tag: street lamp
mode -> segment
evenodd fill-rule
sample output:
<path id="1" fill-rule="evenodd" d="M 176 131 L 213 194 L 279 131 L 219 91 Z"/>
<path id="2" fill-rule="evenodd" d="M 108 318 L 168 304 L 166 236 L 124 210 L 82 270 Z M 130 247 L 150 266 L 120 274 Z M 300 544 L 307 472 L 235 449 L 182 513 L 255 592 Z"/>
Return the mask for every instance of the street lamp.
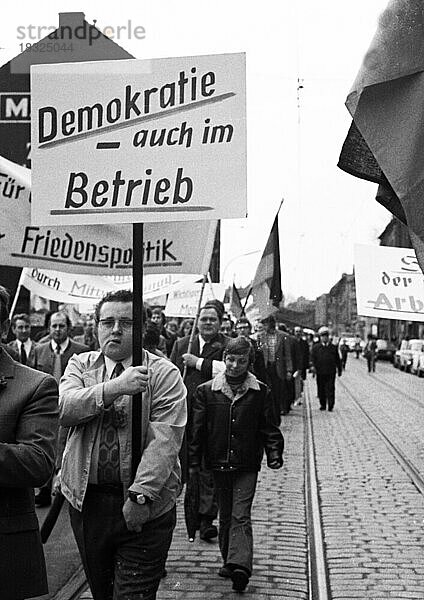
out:
<path id="1" fill-rule="evenodd" d="M 256 251 L 252 251 L 245 253 L 240 254 L 234 257 L 228 261 L 223 271 L 222 278 L 222 282 L 225 282 L 225 275 L 229 266 L 235 261 L 243 257 L 252 255 L 256 254 L 260 252 L 260 250 L 254 250 Z"/>

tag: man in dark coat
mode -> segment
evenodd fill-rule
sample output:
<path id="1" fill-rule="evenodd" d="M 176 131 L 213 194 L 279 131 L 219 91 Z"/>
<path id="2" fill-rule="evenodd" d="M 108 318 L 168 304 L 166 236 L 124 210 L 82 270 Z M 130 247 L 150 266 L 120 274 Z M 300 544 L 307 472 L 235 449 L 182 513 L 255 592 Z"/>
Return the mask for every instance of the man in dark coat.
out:
<path id="1" fill-rule="evenodd" d="M 18 600 L 46 594 L 48 590 L 45 563 L 39 531 L 38 519 L 35 513 L 33 487 L 43 485 L 51 476 L 54 466 L 58 410 L 58 386 L 52 377 L 35 371 L 13 360 L 4 350 L 0 348 L 0 599 L 5 600 Z M 4 332 L 8 329 L 8 292 L 0 285 L 0 330 Z"/>
<path id="2" fill-rule="evenodd" d="M 340 354 L 341 356 L 342 370 L 346 370 L 346 364 L 348 356 L 349 351 L 349 347 L 347 344 L 345 339 L 343 339 L 342 342 L 339 347 Z"/>
<path id="3" fill-rule="evenodd" d="M 296 346 L 296 355 L 298 358 L 298 363 L 296 367 L 301 373 L 302 380 L 305 380 L 306 378 L 307 371 L 309 367 L 309 354 L 310 354 L 308 342 L 303 337 L 303 333 L 301 327 L 297 326 L 294 329 L 294 338 Z"/>
<path id="4" fill-rule="evenodd" d="M 191 425 L 191 406 L 197 386 L 213 378 L 222 366 L 223 352 L 230 338 L 219 332 L 222 314 L 218 307 L 213 305 L 205 305 L 200 312 L 198 322 L 199 333 L 194 336 L 190 354 L 188 352 L 189 336 L 177 340 L 174 344 L 171 356 L 171 360 L 183 374 L 185 365 L 187 369 L 184 382 L 187 389 L 188 419 L 187 428 L 187 436 Z M 199 520 L 200 535 L 201 539 L 208 540 L 218 536 L 217 527 L 212 523 L 217 516 L 217 506 L 214 489 L 213 476 L 210 470 L 203 466 L 199 473 L 200 493 Z M 186 442 L 183 446 L 182 460 L 183 466 L 187 472 Z"/>
<path id="5" fill-rule="evenodd" d="M 337 347 L 329 341 L 329 329 L 326 327 L 321 327 L 318 332 L 320 336 L 320 341 L 313 346 L 311 354 L 311 370 L 316 373 L 317 381 L 317 388 L 320 405 L 320 410 L 326 410 L 327 406 L 329 411 L 333 411 L 335 400 L 335 378 L 337 370 L 339 377 L 342 373 L 342 368 L 340 356 Z"/>
<path id="6" fill-rule="evenodd" d="M 69 333 L 72 325 L 68 315 L 64 312 L 59 312 L 51 314 L 50 323 L 50 337 L 49 341 L 39 344 L 35 349 L 34 368 L 54 376 L 58 384 L 64 372 L 70 358 L 75 354 L 79 354 L 83 352 L 89 351 L 89 347 L 80 343 L 76 342 L 69 337 Z M 41 488 L 35 498 L 36 507 L 47 506 L 51 504 L 52 479 L 46 485 Z M 67 435 L 67 428 L 60 427 L 58 434 L 57 456 L 56 463 L 56 473 L 60 468 L 60 466 Z"/>
<path id="7" fill-rule="evenodd" d="M 274 417 L 277 424 L 280 424 L 281 420 L 280 414 L 287 415 L 290 409 L 291 397 L 290 388 L 293 373 L 295 369 L 294 358 L 294 350 L 291 339 L 287 333 L 276 329 L 276 323 L 274 315 L 270 315 L 260 321 L 266 326 L 266 331 L 258 336 L 258 343 L 263 353 L 265 363 L 274 401 Z"/>

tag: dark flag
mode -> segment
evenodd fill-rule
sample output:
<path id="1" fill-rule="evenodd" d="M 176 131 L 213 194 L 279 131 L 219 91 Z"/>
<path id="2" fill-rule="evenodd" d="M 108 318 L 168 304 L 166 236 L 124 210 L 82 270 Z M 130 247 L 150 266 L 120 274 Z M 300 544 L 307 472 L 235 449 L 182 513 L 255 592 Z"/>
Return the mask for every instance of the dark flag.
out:
<path id="1" fill-rule="evenodd" d="M 237 288 L 233 282 L 232 286 L 230 303 L 230 307 L 229 309 L 232 315 L 237 319 L 243 316 L 244 312 L 240 297 Z"/>
<path id="2" fill-rule="evenodd" d="M 254 302 L 260 313 L 263 318 L 274 312 L 275 308 L 278 307 L 283 298 L 281 283 L 280 251 L 279 244 L 278 214 L 277 212 L 270 234 L 255 275 L 251 289 Z"/>
<path id="3" fill-rule="evenodd" d="M 420 266 L 424 268 L 424 143 L 422 125 L 424 118 L 424 38 L 423 33 L 424 21 L 421 1 L 415 0 L 408 2 L 393 0 L 380 17 L 377 32 L 345 104 L 354 119 L 343 146 L 338 166 L 350 174 L 379 184 L 377 200 L 395 216 L 408 226 L 410 235 Z"/>

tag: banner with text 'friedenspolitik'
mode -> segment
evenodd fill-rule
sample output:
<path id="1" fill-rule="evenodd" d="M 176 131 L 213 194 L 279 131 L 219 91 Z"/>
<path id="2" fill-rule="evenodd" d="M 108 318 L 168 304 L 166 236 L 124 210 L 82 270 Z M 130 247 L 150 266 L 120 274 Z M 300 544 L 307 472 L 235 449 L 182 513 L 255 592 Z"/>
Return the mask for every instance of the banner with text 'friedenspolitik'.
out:
<path id="1" fill-rule="evenodd" d="M 103 275 L 132 273 L 132 226 L 127 224 L 113 225 L 56 226 L 44 227 L 31 225 L 30 213 L 31 191 L 31 171 L 0 156 L 0 248 L 1 264 L 19 267 L 53 269 L 79 274 Z M 145 274 L 187 273 L 204 274 L 209 266 L 216 230 L 216 221 L 197 221 L 193 222 L 148 223 L 144 228 L 144 266 Z"/>

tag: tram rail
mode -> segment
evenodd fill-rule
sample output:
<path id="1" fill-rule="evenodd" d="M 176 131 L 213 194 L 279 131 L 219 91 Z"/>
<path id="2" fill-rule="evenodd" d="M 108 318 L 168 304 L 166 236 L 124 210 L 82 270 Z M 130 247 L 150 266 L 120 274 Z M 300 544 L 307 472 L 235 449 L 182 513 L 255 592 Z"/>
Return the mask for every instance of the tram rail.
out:
<path id="1" fill-rule="evenodd" d="M 424 402 L 422 402 L 418 399 L 405 391 L 404 389 L 400 389 L 392 384 L 386 381 L 379 376 L 379 374 L 373 373 L 373 378 L 384 386 L 397 394 L 402 396 L 403 399 L 407 398 L 406 399 L 411 402 L 415 405 L 424 408 Z"/>
<path id="2" fill-rule="evenodd" d="M 305 406 L 304 410 L 305 430 L 304 442 L 305 446 L 305 499 L 308 540 L 309 600 L 331 600 L 329 588 L 328 568 L 325 555 L 324 539 L 320 509 L 320 501 L 318 487 L 318 479 L 316 467 L 314 438 L 313 437 L 313 424 L 311 408 L 310 388 L 309 384 L 305 388 Z"/>
<path id="3" fill-rule="evenodd" d="M 339 380 L 339 383 L 356 407 L 367 420 L 374 430 L 383 440 L 391 453 L 409 477 L 419 492 L 424 496 L 424 479 L 419 472 L 405 454 L 393 440 L 389 438 L 387 434 L 383 430 L 377 423 L 375 419 L 366 411 L 356 397 L 346 385 L 343 381 Z M 388 387 L 392 388 L 393 386 L 384 382 Z M 379 383 L 383 383 L 383 382 L 378 379 Z M 417 405 L 419 402 L 417 399 L 416 401 Z"/>
<path id="4" fill-rule="evenodd" d="M 83 592 L 88 589 L 88 585 L 87 580 L 82 566 L 81 564 L 66 582 L 56 593 L 52 598 L 52 600 L 78 600 Z"/>

